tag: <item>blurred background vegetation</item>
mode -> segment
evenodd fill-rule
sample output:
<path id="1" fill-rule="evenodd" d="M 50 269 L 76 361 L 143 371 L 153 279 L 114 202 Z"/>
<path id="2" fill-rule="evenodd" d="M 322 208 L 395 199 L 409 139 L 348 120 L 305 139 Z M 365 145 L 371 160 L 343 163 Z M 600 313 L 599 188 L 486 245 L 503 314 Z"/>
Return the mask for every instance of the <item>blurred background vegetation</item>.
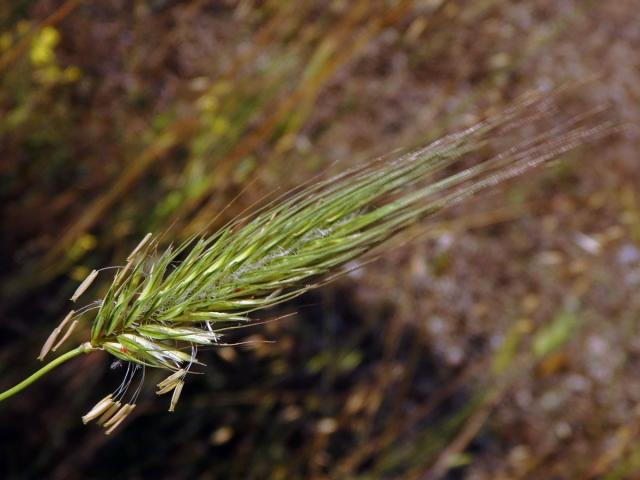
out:
<path id="1" fill-rule="evenodd" d="M 80 423 L 80 416 L 121 381 L 122 373 L 104 354 L 79 358 L 0 407 L 0 474 L 1 478 L 396 479 L 633 478 L 640 474 L 640 295 L 640 182 L 638 129 L 565 156 L 561 162 L 451 210 L 430 223 L 422 239 L 395 249 L 332 285 L 263 316 L 294 313 L 287 319 L 239 331 L 237 339 L 259 341 L 245 347 L 216 349 L 206 354 L 207 373 L 188 382 L 175 414 L 148 388 L 128 425 L 112 438 Z M 567 107 L 589 108 L 610 103 L 618 120 L 638 126 L 640 115 L 640 33 L 636 1 L 346 0 L 207 0 L 18 0 L 0 3 L 0 185 L 2 221 L 0 268 L 0 384 L 6 388 L 37 367 L 35 357 L 48 333 L 68 308 L 68 296 L 91 269 L 120 264 L 144 233 L 166 231 L 165 242 L 177 241 L 206 226 L 234 197 L 238 199 L 218 217 L 212 229 L 276 189 L 286 190 L 329 168 L 337 171 L 387 152 L 436 138 L 502 108 L 526 90 L 593 78 L 585 87 L 564 94 Z M 90 292 L 98 297 L 110 281 L 106 273 Z M 86 324 L 74 334 L 78 341 L 89 336 Z"/>

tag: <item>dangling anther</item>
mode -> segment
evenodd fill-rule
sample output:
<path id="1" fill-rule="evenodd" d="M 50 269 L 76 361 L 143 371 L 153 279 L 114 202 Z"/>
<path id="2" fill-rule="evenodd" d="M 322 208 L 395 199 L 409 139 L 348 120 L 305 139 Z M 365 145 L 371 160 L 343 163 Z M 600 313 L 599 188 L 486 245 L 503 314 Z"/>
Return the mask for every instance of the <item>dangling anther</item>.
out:
<path id="1" fill-rule="evenodd" d="M 93 282 L 98 275 L 98 271 L 94 269 L 81 283 L 77 288 L 70 300 L 75 303 L 80 296 L 86 291 Z"/>
<path id="2" fill-rule="evenodd" d="M 152 235 L 151 233 L 147 233 L 147 234 L 139 243 L 130 254 L 127 258 L 127 261 L 131 261 L 140 250 L 144 247 L 151 237 Z"/>
<path id="3" fill-rule="evenodd" d="M 109 394 L 98 402 L 96 404 L 89 412 L 82 417 L 83 424 L 86 424 L 91 421 L 97 418 L 101 415 L 114 403 L 112 399 L 112 394 Z"/>
<path id="4" fill-rule="evenodd" d="M 72 309 L 64 318 L 61 322 L 51 333 L 45 342 L 37 358 L 42 361 L 51 349 L 58 336 L 64 327 L 73 316 L 76 312 Z"/>
<path id="5" fill-rule="evenodd" d="M 101 426 L 107 421 L 119 410 L 121 406 L 121 402 L 115 402 L 111 404 L 111 405 L 96 422 L 97 424 Z"/>
<path id="6" fill-rule="evenodd" d="M 173 390 L 186 374 L 186 369 L 179 369 L 171 375 L 162 381 L 157 384 L 158 391 L 156 393 L 157 395 L 161 395 Z"/>
<path id="7" fill-rule="evenodd" d="M 125 404 L 122 408 L 108 423 L 104 425 L 107 429 L 105 433 L 106 435 L 110 435 L 127 417 L 136 406 L 135 404 Z"/>
<path id="8" fill-rule="evenodd" d="M 55 352 L 69 337 L 77 325 L 78 324 L 78 320 L 74 320 L 67 330 L 65 334 L 60 340 L 51 350 Z"/>
<path id="9" fill-rule="evenodd" d="M 178 384 L 176 385 L 171 399 L 170 406 L 168 411 L 170 412 L 174 412 L 175 411 L 175 407 L 178 401 L 182 391 L 184 385 L 184 381 L 180 380 Z"/>

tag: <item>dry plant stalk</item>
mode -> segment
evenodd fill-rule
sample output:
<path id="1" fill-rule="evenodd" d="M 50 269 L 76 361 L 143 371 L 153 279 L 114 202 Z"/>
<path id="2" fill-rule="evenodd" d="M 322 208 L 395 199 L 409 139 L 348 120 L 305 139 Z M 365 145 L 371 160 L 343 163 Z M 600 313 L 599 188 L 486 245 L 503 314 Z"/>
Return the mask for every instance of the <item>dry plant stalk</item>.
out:
<path id="1" fill-rule="evenodd" d="M 99 401 L 83 418 L 84 423 L 95 420 L 110 434 L 133 410 L 144 379 L 144 367 L 165 369 L 171 374 L 158 385 L 157 395 L 173 392 L 169 410 L 173 412 L 183 387 L 185 378 L 196 363 L 198 346 L 221 345 L 221 330 L 236 327 L 250 321 L 251 313 L 283 302 L 319 285 L 317 279 L 342 272 L 345 264 L 363 255 L 421 219 L 505 180 L 516 176 L 582 144 L 599 139 L 612 132 L 611 122 L 597 120 L 597 111 L 562 119 L 553 94 L 543 100 L 540 95 L 529 95 L 508 111 L 396 158 L 379 159 L 326 180 L 304 186 L 272 201 L 253 214 L 234 220 L 210 236 L 198 235 L 179 245 L 160 252 L 158 243 L 149 233 L 127 258 L 128 262 L 116 275 L 104 298 L 68 315 L 47 341 L 39 358 L 43 358 L 55 342 L 64 325 L 94 309 L 90 340 L 54 360 L 20 384 L 0 394 L 0 400 L 10 397 L 56 366 L 81 353 L 103 349 L 128 365 L 124 381 L 117 391 Z M 138 371 L 142 371 L 141 382 L 129 402 L 124 402 L 125 393 Z M 97 276 L 94 270 L 71 297 L 74 302 Z M 531 130 L 525 139 L 513 144 L 512 135 L 522 129 Z M 475 165 L 464 168 L 469 159 L 475 159 Z M 541 122 L 545 128 L 540 131 L 533 128 Z M 458 166 L 458 172 L 449 173 L 452 166 Z M 70 329 L 55 349 L 70 335 Z"/>

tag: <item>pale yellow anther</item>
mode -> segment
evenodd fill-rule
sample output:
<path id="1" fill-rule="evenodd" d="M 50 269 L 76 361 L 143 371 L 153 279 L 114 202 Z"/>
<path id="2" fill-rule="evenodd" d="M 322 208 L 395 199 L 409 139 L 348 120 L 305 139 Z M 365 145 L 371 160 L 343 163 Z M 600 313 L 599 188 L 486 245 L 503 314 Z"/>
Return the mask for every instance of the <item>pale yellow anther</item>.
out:
<path id="1" fill-rule="evenodd" d="M 108 420 L 119 410 L 121 406 L 121 402 L 114 402 L 97 421 L 96 423 L 101 426 Z"/>
<path id="2" fill-rule="evenodd" d="M 58 336 L 64 327 L 76 312 L 72 309 L 64 318 L 61 322 L 51 333 L 45 342 L 42 348 L 38 357 L 39 360 L 43 360 L 44 358 L 52 348 Z M 53 350 L 58 347 L 60 343 Z"/>
<path id="3" fill-rule="evenodd" d="M 135 407 L 135 403 L 130 405 L 125 405 L 126 410 L 124 414 L 114 423 L 107 429 L 105 433 L 106 435 L 110 435 L 126 418 Z"/>
<path id="4" fill-rule="evenodd" d="M 127 261 L 131 261 L 140 250 L 144 247 L 151 237 L 152 235 L 151 233 L 147 233 L 147 234 L 139 243 L 130 254 L 127 258 Z"/>
<path id="5" fill-rule="evenodd" d="M 179 369 L 168 377 L 162 381 L 157 384 L 158 389 L 162 390 L 169 385 L 172 385 L 172 388 L 175 387 L 175 383 L 186 375 L 186 370 L 182 369 Z M 161 394 L 160 391 L 156 394 Z M 162 392 L 165 393 L 167 392 Z"/>
<path id="6" fill-rule="evenodd" d="M 175 411 L 175 407 L 178 401 L 181 394 L 184 383 L 184 381 L 180 381 L 176 386 L 173 392 L 172 398 L 170 403 L 169 412 L 173 412 Z"/>
<path id="7" fill-rule="evenodd" d="M 98 270 L 93 270 L 77 288 L 71 298 L 71 301 L 76 302 L 79 297 L 86 291 L 96 278 L 98 274 Z"/>
<path id="8" fill-rule="evenodd" d="M 42 361 L 47 354 L 51 349 L 53 344 L 56 340 L 60 332 L 59 328 L 55 328 L 51 333 L 43 345 L 43 346 L 37 359 Z"/>
<path id="9" fill-rule="evenodd" d="M 167 393 L 173 390 L 177 385 L 179 381 L 174 382 L 166 385 L 162 388 L 157 391 L 156 392 L 157 395 L 162 395 Z"/>
<path id="10" fill-rule="evenodd" d="M 82 417 L 83 424 L 86 424 L 104 413 L 113 403 L 112 394 L 109 394 L 98 402 L 96 404 L 89 412 Z"/>
<path id="11" fill-rule="evenodd" d="M 77 325 L 78 324 L 78 320 L 74 320 L 63 337 L 60 340 L 51 350 L 55 352 L 69 337 Z"/>
<path id="12" fill-rule="evenodd" d="M 114 424 L 118 422 L 127 415 L 127 414 L 129 410 L 129 404 L 125 404 L 121 406 L 121 407 L 113 416 L 106 421 L 104 422 L 103 426 L 105 429 L 110 427 Z"/>

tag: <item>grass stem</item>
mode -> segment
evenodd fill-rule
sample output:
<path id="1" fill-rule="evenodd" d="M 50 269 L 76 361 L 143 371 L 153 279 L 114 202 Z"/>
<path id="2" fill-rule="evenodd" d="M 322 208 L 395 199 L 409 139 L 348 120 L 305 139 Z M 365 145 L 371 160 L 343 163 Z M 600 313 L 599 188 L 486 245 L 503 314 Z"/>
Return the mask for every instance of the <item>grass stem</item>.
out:
<path id="1" fill-rule="evenodd" d="M 72 350 L 58 357 L 47 364 L 27 378 L 13 387 L 1 393 L 0 394 L 0 402 L 12 396 L 21 391 L 33 383 L 38 379 L 56 367 L 77 356 L 83 353 L 88 353 L 96 349 L 88 342 L 86 342 Z"/>

